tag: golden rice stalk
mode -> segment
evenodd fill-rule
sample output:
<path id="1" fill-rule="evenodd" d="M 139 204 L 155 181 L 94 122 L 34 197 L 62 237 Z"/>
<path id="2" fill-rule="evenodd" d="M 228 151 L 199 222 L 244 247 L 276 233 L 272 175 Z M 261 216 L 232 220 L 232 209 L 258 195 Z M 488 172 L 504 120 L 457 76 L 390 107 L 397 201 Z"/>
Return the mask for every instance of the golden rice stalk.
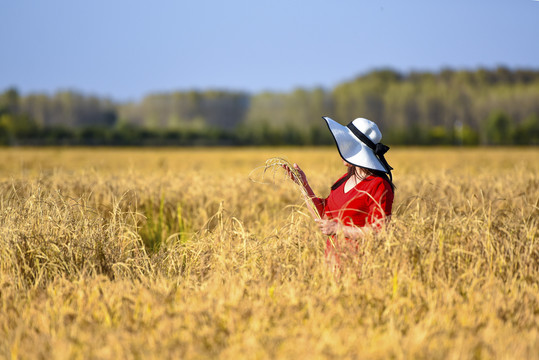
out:
<path id="1" fill-rule="evenodd" d="M 279 157 L 274 157 L 266 160 L 265 164 L 252 170 L 249 175 L 249 179 L 254 182 L 265 184 L 273 184 L 280 179 L 288 179 L 293 180 L 303 197 L 305 203 L 313 218 L 314 219 L 321 219 L 321 217 L 317 210 L 312 198 L 310 197 L 302 183 L 301 173 L 286 159 Z M 286 168 L 289 169 L 290 177 L 286 169 Z"/>

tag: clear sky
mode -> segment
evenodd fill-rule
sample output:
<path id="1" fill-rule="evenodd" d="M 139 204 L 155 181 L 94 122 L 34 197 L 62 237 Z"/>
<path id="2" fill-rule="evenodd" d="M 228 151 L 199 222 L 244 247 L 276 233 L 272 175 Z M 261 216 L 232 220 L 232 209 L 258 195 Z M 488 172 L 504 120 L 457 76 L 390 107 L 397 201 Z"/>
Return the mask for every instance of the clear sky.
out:
<path id="1" fill-rule="evenodd" d="M 40 92 L 52 93 L 68 89 L 112 98 L 119 101 L 136 100 L 151 92 L 217 89 L 245 91 L 253 93 L 264 91 L 290 91 L 297 87 L 309 88 L 320 86 L 329 89 L 337 84 L 377 68 L 390 68 L 403 72 L 414 70 L 438 71 L 447 67 L 458 69 L 494 68 L 501 65 L 511 68 L 539 69 L 539 1 L 529 0 L 308 0 L 155 0 L 151 1 L 125 0 L 12 0 L 4 0 L 0 8 L 0 92 L 14 85 L 21 93 Z"/>

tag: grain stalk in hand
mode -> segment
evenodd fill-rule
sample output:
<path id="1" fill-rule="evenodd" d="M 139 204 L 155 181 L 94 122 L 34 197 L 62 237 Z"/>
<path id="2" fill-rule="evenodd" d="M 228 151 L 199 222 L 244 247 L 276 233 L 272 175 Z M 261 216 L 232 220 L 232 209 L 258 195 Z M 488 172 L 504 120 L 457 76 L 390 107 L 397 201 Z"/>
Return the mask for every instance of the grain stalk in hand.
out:
<path id="1" fill-rule="evenodd" d="M 270 177 L 270 183 L 274 183 L 278 176 L 279 172 L 284 171 L 284 179 L 289 178 L 296 184 L 313 219 L 321 219 L 321 217 L 317 210 L 312 198 L 306 190 L 304 180 L 299 170 L 294 167 L 294 165 L 284 158 L 274 157 L 266 160 L 265 165 L 254 169 L 250 174 L 249 177 L 252 181 L 262 183 L 268 183 L 267 177 Z M 256 174 L 262 172 L 262 173 L 257 180 Z"/>

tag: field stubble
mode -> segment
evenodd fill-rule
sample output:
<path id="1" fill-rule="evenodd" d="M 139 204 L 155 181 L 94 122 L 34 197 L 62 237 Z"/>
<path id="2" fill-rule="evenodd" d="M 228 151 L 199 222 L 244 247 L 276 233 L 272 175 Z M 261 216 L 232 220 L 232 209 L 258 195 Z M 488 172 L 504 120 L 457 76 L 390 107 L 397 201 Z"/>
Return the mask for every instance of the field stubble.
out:
<path id="1" fill-rule="evenodd" d="M 539 246 L 538 242 L 539 200 L 539 150 L 535 149 L 392 149 L 387 158 L 393 167 L 397 189 L 391 225 L 382 234 L 362 240 L 362 257 L 338 278 L 333 275 L 324 261 L 324 237 L 318 233 L 293 183 L 280 179 L 271 185 L 250 182 L 249 173 L 270 157 L 283 156 L 303 166 L 316 192 L 327 196 L 330 184 L 345 171 L 334 148 L 199 149 L 0 149 L 0 354 L 5 358 L 276 358 L 423 358 L 427 359 L 506 358 L 539 358 Z"/>

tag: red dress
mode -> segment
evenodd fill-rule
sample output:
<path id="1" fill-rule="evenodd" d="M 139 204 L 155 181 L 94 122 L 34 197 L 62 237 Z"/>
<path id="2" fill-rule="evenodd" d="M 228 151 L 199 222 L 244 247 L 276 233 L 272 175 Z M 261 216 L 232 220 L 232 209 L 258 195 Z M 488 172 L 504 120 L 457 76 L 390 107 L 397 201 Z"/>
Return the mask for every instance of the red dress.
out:
<path id="1" fill-rule="evenodd" d="M 345 225 L 351 225 L 362 227 L 370 225 L 380 229 L 382 220 L 391 215 L 392 206 L 394 198 L 394 193 L 388 181 L 380 177 L 374 176 L 369 176 L 357 184 L 347 192 L 344 191 L 346 181 L 342 183 L 339 187 L 331 191 L 330 195 L 325 199 L 319 199 L 315 202 L 320 213 L 329 219 L 337 219 Z M 330 237 L 327 242 L 326 255 L 333 246 L 333 241 Z"/>

